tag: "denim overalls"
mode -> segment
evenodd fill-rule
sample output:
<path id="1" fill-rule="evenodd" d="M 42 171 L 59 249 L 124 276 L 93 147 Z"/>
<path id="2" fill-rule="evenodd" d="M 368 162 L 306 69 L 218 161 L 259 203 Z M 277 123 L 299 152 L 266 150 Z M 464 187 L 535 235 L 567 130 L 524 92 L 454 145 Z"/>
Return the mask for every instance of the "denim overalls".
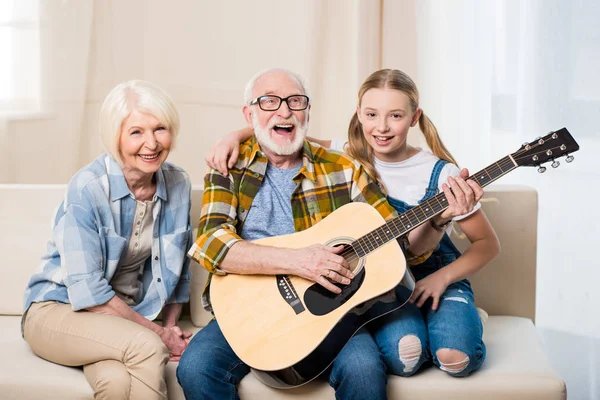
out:
<path id="1" fill-rule="evenodd" d="M 441 365 L 436 356 L 437 349 L 453 349 L 461 351 L 469 357 L 469 364 L 459 372 L 447 372 L 451 375 L 459 377 L 466 376 L 480 367 L 485 358 L 486 349 L 482 339 L 483 327 L 474 302 L 473 291 L 468 280 L 464 279 L 448 286 L 440 299 L 437 311 L 431 310 L 431 297 L 420 309 L 414 304 L 408 303 L 399 310 L 368 324 L 369 330 L 383 353 L 389 372 L 402 376 L 411 376 L 426 362 L 430 360 L 444 371 L 446 366 Z M 438 246 L 427 260 L 410 268 L 417 282 L 456 260 L 461 254 L 445 232 Z M 421 343 L 421 353 L 418 359 L 403 359 L 399 354 L 399 340 L 407 335 L 415 335 Z M 423 202 L 438 193 L 438 182 L 441 170 L 447 162 L 439 159 L 433 168 L 426 193 L 419 203 Z M 388 201 L 400 214 L 413 207 L 403 201 L 389 197 Z"/>

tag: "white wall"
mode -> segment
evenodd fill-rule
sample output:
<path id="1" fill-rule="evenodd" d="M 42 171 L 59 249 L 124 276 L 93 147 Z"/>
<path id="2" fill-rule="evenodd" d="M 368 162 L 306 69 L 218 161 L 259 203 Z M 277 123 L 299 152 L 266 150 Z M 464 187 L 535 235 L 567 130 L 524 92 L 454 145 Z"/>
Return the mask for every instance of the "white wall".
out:
<path id="1" fill-rule="evenodd" d="M 2 152 L 8 155 L 29 151 L 31 155 L 27 158 L 13 156 L 7 169 L 0 171 L 0 182 L 41 183 L 65 183 L 77 169 L 90 161 L 103 150 L 97 133 L 97 120 L 100 106 L 108 91 L 118 83 L 130 79 L 145 79 L 160 85 L 172 96 L 180 113 L 182 126 L 178 146 L 169 159 L 188 170 L 194 183 L 201 183 L 205 172 L 204 155 L 220 136 L 245 124 L 241 111 L 244 85 L 257 71 L 276 66 L 291 69 L 307 78 L 312 98 L 310 134 L 317 137 L 345 136 L 347 124 L 354 109 L 358 85 L 367 74 L 379 67 L 379 1 L 355 0 L 284 2 L 275 0 L 210 2 L 189 0 L 166 2 L 160 0 L 54 1 L 44 0 L 43 46 L 44 104 L 48 115 L 34 121 L 9 121 L 11 135 L 5 135 Z"/>

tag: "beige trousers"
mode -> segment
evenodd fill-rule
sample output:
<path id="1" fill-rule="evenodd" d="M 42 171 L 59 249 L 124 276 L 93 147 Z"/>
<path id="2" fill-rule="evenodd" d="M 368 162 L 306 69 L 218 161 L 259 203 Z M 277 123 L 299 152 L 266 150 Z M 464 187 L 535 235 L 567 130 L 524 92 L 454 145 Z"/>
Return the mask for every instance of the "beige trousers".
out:
<path id="1" fill-rule="evenodd" d="M 169 358 L 168 350 L 158 335 L 143 326 L 123 318 L 83 311 L 74 312 L 69 304 L 61 304 L 54 302 L 33 303 L 28 311 L 23 325 L 24 337 L 36 355 L 52 362 L 67 366 L 83 366 L 85 376 L 94 390 L 94 398 L 115 400 L 126 399 L 167 399 L 167 394 L 164 370 Z"/>

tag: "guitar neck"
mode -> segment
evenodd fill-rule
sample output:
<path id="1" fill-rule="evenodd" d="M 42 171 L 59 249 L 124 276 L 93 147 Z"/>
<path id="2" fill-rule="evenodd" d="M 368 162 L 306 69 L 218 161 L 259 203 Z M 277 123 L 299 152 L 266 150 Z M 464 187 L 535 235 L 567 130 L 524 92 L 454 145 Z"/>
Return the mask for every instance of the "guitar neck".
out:
<path id="1" fill-rule="evenodd" d="M 401 214 L 380 227 L 355 240 L 352 245 L 359 257 L 365 256 L 388 242 L 406 234 L 417 227 L 449 207 L 445 194 L 441 192 L 418 205 Z M 472 175 L 467 179 L 471 179 L 483 187 L 484 187 L 511 171 L 517 168 L 517 164 L 510 155 L 503 158 L 495 163 Z"/>

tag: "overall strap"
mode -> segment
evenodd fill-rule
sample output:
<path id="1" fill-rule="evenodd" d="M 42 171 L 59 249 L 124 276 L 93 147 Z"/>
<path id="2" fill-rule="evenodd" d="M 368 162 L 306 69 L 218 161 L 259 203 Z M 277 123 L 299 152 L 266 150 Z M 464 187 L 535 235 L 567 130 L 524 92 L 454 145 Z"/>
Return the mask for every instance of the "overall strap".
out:
<path id="1" fill-rule="evenodd" d="M 430 198 L 438 193 L 438 182 L 441 172 L 443 168 L 448 162 L 441 159 L 437 161 L 432 170 L 429 183 L 424 196 L 419 202 L 420 203 Z"/>

